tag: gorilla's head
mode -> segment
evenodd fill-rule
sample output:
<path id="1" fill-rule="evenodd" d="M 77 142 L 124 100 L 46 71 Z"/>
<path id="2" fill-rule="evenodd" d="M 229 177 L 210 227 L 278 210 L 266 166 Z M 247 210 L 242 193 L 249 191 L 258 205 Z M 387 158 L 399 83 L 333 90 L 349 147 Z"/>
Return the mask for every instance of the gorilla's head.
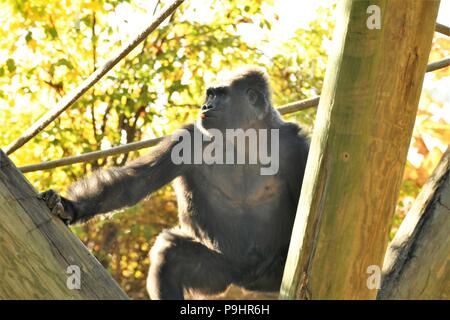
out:
<path id="1" fill-rule="evenodd" d="M 198 125 L 206 130 L 214 128 L 224 132 L 227 129 L 236 129 L 240 128 L 245 129 L 252 127 L 258 126 L 268 114 L 273 111 L 271 104 L 271 96 L 268 77 L 264 70 L 256 67 L 247 67 L 235 73 L 232 77 L 209 87 L 206 92 L 206 99 L 199 115 Z"/>

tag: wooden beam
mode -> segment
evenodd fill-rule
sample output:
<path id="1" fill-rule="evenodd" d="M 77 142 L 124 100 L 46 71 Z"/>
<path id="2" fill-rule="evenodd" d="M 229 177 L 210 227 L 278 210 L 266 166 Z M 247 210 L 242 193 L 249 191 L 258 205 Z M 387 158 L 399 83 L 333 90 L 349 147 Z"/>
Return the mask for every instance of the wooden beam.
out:
<path id="1" fill-rule="evenodd" d="M 449 36 L 450 36 L 450 27 L 447 26 L 439 23 L 436 23 L 436 31 L 444 35 Z"/>
<path id="2" fill-rule="evenodd" d="M 426 71 L 426 72 L 430 72 L 444 68 L 450 66 L 450 58 L 446 58 L 441 60 L 428 64 Z"/>
<path id="3" fill-rule="evenodd" d="M 384 262 L 381 288 L 378 294 L 378 299 L 450 299 L 450 239 L 449 235 L 450 227 L 450 146 L 433 173 L 424 185 L 413 206 L 402 223 L 393 240 L 389 245 Z"/>
<path id="4" fill-rule="evenodd" d="M 377 291 L 367 287 L 368 271 L 374 266 L 381 268 L 388 241 L 388 234 L 396 204 L 408 148 L 414 125 L 421 89 L 433 37 L 439 1 L 367 0 L 347 0 L 339 2 L 340 12 L 335 30 L 332 50 L 328 64 L 314 130 L 280 295 L 281 299 L 374 299 Z M 377 5 L 381 11 L 381 29 L 371 29 L 367 28 L 367 19 L 375 13 L 366 13 L 370 5 Z"/>
<path id="5" fill-rule="evenodd" d="M 4 153 L 0 149 L 0 299 L 127 299 L 126 295 L 103 267 L 90 253 L 78 238 L 57 218 L 51 215 L 44 203 L 37 199 L 37 192 L 29 183 Z M 74 266 L 80 270 L 80 289 L 70 289 L 66 282 L 72 283 L 69 277 L 74 275 L 68 272 L 68 266 Z"/>

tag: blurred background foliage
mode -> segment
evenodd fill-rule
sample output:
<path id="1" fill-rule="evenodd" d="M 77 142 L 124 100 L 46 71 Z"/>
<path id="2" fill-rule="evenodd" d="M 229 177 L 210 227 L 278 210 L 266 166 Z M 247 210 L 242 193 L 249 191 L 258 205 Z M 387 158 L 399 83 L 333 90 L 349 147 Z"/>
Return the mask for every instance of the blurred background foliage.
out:
<path id="1" fill-rule="evenodd" d="M 245 64 L 263 65 L 271 76 L 274 104 L 279 105 L 320 95 L 334 22 L 334 1 L 319 1 L 307 23 L 292 29 L 278 12 L 280 4 L 272 1 L 252 0 L 219 1 L 211 0 L 184 3 L 170 19 L 154 32 L 78 102 L 42 133 L 12 155 L 12 159 L 20 166 L 84 153 L 117 145 L 165 135 L 187 122 L 193 121 L 204 97 L 203 86 L 225 72 Z M 0 147 L 11 142 L 105 61 L 149 21 L 152 14 L 164 5 L 164 1 L 112 0 L 13 1 L 3 0 L 0 4 L 0 118 L 1 124 Z M 172 187 L 166 186 L 138 205 L 72 228 L 132 298 L 146 299 L 145 281 L 149 263 L 148 252 L 157 234 L 163 229 L 177 224 L 177 206 Z M 450 140 L 449 68 L 427 75 L 399 201 L 391 233 L 391 238 L 421 187 L 439 160 Z M 93 170 L 106 166 L 123 165 L 148 149 L 107 159 L 27 174 L 27 178 L 40 190 L 52 188 L 63 192 L 70 183 Z M 430 61 L 441 59 L 450 54 L 449 40 L 436 34 Z M 310 133 L 314 122 L 315 110 L 311 109 L 284 117 L 302 124 Z M 233 297 L 245 297 L 237 293 Z"/>

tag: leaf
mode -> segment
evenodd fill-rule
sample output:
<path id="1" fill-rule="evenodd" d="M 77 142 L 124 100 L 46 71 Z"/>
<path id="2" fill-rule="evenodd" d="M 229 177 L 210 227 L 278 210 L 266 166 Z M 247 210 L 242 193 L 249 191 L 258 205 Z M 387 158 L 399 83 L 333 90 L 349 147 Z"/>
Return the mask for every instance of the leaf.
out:
<path id="1" fill-rule="evenodd" d="M 239 19 L 238 18 L 237 23 L 253 23 L 253 20 L 249 17 L 243 17 Z"/>
<path id="2" fill-rule="evenodd" d="M 54 64 L 57 66 L 65 66 L 69 69 L 73 69 L 73 66 L 71 62 L 64 58 L 60 59 Z"/>
<path id="3" fill-rule="evenodd" d="M 57 38 L 58 34 L 57 29 L 56 31 L 55 27 L 51 26 L 46 26 L 45 31 L 48 36 L 50 36 L 50 37 L 52 40 Z"/>
<path id="4" fill-rule="evenodd" d="M 32 32 L 30 31 L 29 30 L 25 37 L 25 39 L 27 43 L 31 41 L 33 39 L 32 36 Z"/>
<path id="5" fill-rule="evenodd" d="M 15 61 L 11 58 L 9 58 L 6 62 L 7 67 L 9 72 L 14 72 L 16 70 L 16 66 Z"/>

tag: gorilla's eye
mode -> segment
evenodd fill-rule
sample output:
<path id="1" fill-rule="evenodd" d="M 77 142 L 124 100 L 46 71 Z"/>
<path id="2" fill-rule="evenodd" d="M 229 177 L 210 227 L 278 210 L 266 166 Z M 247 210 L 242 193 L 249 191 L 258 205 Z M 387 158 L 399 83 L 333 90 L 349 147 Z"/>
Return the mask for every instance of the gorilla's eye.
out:
<path id="1" fill-rule="evenodd" d="M 207 89 L 206 94 L 207 99 L 213 99 L 225 96 L 228 92 L 228 91 L 226 87 L 213 87 L 215 88 L 211 88 Z"/>
<path id="2" fill-rule="evenodd" d="M 214 99 L 215 97 L 215 91 L 213 89 L 209 88 L 206 92 L 206 98 L 209 99 Z"/>
<path id="3" fill-rule="evenodd" d="M 228 93 L 227 92 L 226 88 L 217 88 L 215 91 L 216 96 L 224 96 Z"/>

